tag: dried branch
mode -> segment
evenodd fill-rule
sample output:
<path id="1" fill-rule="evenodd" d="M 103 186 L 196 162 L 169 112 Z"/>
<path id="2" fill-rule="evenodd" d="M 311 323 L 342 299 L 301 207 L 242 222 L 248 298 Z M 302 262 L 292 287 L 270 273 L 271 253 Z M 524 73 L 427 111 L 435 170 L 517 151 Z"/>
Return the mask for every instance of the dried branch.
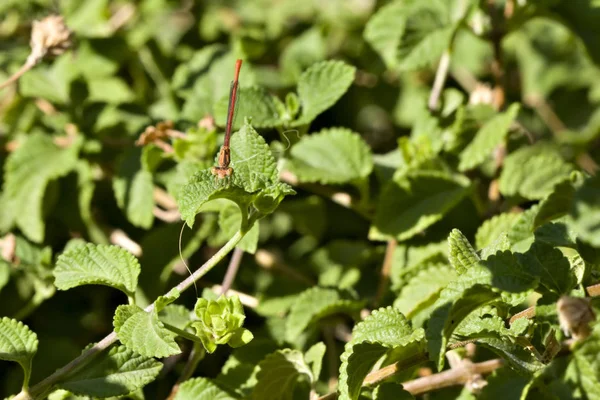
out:
<path id="1" fill-rule="evenodd" d="M 32 27 L 31 39 L 30 40 L 31 52 L 23 66 L 4 82 L 0 86 L 0 90 L 17 81 L 20 77 L 39 63 L 47 55 L 59 55 L 65 52 L 71 45 L 71 32 L 65 24 L 62 16 L 56 15 L 51 15 L 39 21 L 34 21 Z"/>
<path id="2" fill-rule="evenodd" d="M 383 264 L 380 275 L 381 275 L 378 288 L 375 296 L 374 303 L 376 305 L 380 304 L 386 292 L 390 277 L 390 275 L 393 263 L 393 257 L 395 250 L 397 246 L 397 240 L 393 239 L 387 242 L 386 250 Z"/>

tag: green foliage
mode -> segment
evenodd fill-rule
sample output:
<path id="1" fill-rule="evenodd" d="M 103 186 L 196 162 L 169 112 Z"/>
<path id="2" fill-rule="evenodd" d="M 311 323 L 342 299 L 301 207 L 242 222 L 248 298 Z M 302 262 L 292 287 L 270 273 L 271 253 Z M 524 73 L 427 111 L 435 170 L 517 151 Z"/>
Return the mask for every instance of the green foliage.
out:
<path id="1" fill-rule="evenodd" d="M 591 399 L 600 397 L 598 307 L 600 276 L 600 28 L 599 0 L 440 0 L 306 1 L 286 0 L 182 2 L 168 0 L 0 1 L 0 181 L 0 398 L 30 399 L 143 398 L 210 399 L 413 399 Z M 414 378 L 432 382 L 456 372 L 457 357 L 485 370 L 477 380 L 429 387 L 426 393 L 414 394 Z M 229 150 L 220 157 L 229 112 L 231 84 L 237 59 L 242 60 Z M 214 175 L 214 167 L 231 168 L 230 176 Z M 419 367 L 432 369 L 434 376 L 417 376 Z M 13 82 L 2 83 L 14 73 L 23 74 Z M 64 18 L 44 20 L 53 12 Z"/>
<path id="2" fill-rule="evenodd" d="M 137 286 L 137 281 L 140 270 L 140 266 L 136 258 L 125 249 L 115 246 L 89 244 L 77 245 L 59 256 L 54 270 L 55 284 L 59 290 L 67 290 L 81 285 L 98 284 L 110 286 L 120 290 L 129 296 L 133 296 Z"/>

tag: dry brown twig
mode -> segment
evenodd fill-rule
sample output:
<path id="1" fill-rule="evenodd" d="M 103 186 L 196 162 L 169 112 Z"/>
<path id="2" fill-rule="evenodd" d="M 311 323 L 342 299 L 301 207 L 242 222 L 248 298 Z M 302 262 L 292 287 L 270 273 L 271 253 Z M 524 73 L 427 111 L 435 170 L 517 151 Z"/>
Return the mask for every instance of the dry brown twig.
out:
<path id="1" fill-rule="evenodd" d="M 17 81 L 23 75 L 38 64 L 48 55 L 56 56 L 62 54 L 72 45 L 71 38 L 72 33 L 65 24 L 62 16 L 58 15 L 51 15 L 39 21 L 33 21 L 30 43 L 31 49 L 30 54 L 22 67 L 4 82 L 0 86 L 0 90 Z"/>

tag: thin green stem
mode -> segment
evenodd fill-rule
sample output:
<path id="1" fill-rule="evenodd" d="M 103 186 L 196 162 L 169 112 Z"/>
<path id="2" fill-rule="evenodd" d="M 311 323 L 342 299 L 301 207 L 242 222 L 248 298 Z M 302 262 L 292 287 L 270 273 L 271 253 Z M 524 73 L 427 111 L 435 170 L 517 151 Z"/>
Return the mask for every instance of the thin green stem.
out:
<path id="1" fill-rule="evenodd" d="M 195 343 L 201 343 L 201 339 L 196 336 L 190 333 L 165 322 L 162 322 L 164 326 L 164 327 L 182 337 L 191 341 Z"/>
<path id="2" fill-rule="evenodd" d="M 77 371 L 88 364 L 97 356 L 117 341 L 117 336 L 114 331 L 90 348 L 86 350 L 79 356 L 31 388 L 29 392 L 23 390 L 12 399 L 15 400 L 28 400 L 32 398 L 43 398 L 51 391 L 54 385 L 69 375 Z M 238 231 L 222 248 L 189 277 L 180 283 L 176 288 L 181 292 L 192 286 L 194 282 L 202 277 L 218 264 L 239 242 L 244 236 L 246 232 Z M 146 313 L 154 310 L 154 303 L 145 308 Z"/>

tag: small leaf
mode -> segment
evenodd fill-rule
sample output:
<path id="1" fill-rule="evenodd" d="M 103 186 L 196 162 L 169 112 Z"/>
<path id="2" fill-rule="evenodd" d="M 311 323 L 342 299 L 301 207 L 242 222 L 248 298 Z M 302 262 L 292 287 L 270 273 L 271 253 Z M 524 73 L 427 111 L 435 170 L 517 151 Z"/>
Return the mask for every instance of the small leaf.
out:
<path id="1" fill-rule="evenodd" d="M 494 216 L 483 223 L 478 230 L 475 237 L 476 249 L 483 249 L 492 243 L 504 232 L 508 232 L 519 218 L 519 213 L 503 213 Z"/>
<path id="2" fill-rule="evenodd" d="M 500 294 L 482 285 L 476 284 L 465 290 L 461 295 L 453 304 L 447 303 L 438 307 L 431 317 L 427 330 L 428 347 L 431 360 L 437 364 L 438 370 L 442 369 L 444 365 L 446 348 L 449 340 L 456 327 L 473 311 L 500 298 Z"/>
<path id="3" fill-rule="evenodd" d="M 354 400 L 358 399 L 363 381 L 378 360 L 386 354 L 393 354 L 394 358 L 385 361 L 391 363 L 398 361 L 411 359 L 415 362 L 423 361 L 421 357 L 425 358 L 424 343 L 424 331 L 420 328 L 413 332 L 405 317 L 398 311 L 390 307 L 378 309 L 354 327 L 351 341 L 346 344 L 344 352 L 341 357 L 342 363 L 340 370 L 339 386 L 340 400 Z"/>
<path id="4" fill-rule="evenodd" d="M 193 378 L 185 381 L 180 385 L 174 400 L 235 400 L 238 398 L 229 394 L 207 378 L 200 377 L 198 378 Z"/>
<path id="5" fill-rule="evenodd" d="M 351 299 L 349 295 L 336 289 L 330 288 L 313 287 L 303 292 L 297 298 L 291 308 L 288 316 L 286 320 L 286 340 L 293 343 L 301 333 L 310 325 L 316 322 L 320 319 L 338 313 L 346 313 L 354 316 L 364 306 L 363 302 L 357 300 Z"/>
<path id="6" fill-rule="evenodd" d="M 298 93 L 302 107 L 302 113 L 299 119 L 293 122 L 293 126 L 307 125 L 314 120 L 317 116 L 337 102 L 342 95 L 346 92 L 354 80 L 355 68 L 340 61 L 323 61 L 314 64 L 301 75 L 298 82 Z"/>
<path id="7" fill-rule="evenodd" d="M 298 177 L 301 182 L 318 182 L 324 184 L 339 184 L 363 180 L 372 172 L 373 166 L 372 154 L 369 147 L 358 134 L 344 128 L 332 128 L 323 130 L 318 133 L 303 137 L 291 150 L 291 158 L 286 166 Z"/>
<path id="8" fill-rule="evenodd" d="M 395 238 L 400 241 L 408 239 L 421 232 L 439 220 L 468 194 L 470 183 L 465 176 L 451 176 L 444 173 L 429 171 L 414 171 L 398 178 L 385 187 L 380 197 L 373 224 L 369 233 L 369 237 L 374 240 L 381 240 L 389 238 Z"/>
<path id="9" fill-rule="evenodd" d="M 140 266 L 136 258 L 126 250 L 120 247 L 112 245 L 97 245 L 89 244 L 76 246 L 65 252 L 58 257 L 54 273 L 56 287 L 61 290 L 67 290 L 74 287 L 90 284 L 96 284 L 110 286 L 120 290 L 131 297 L 136 290 L 138 276 L 140 272 Z"/>
<path id="10" fill-rule="evenodd" d="M 163 367 L 162 363 L 150 358 L 135 353 L 131 350 L 124 346 L 114 346 L 107 352 L 103 352 L 93 363 L 69 376 L 57 385 L 61 388 L 78 395 L 102 398 L 126 395 L 143 387 L 147 384 L 155 380 Z"/>
<path id="11" fill-rule="evenodd" d="M 252 398 L 258 400 L 264 399 L 283 400 L 292 400 L 294 397 L 294 390 L 299 381 L 302 377 L 306 377 L 311 382 L 315 379 L 310 368 L 306 363 L 301 352 L 289 349 L 283 349 L 269 355 L 263 360 L 258 365 L 260 369 L 257 374 L 257 382 L 252 394 Z"/>
<path id="12" fill-rule="evenodd" d="M 496 147 L 503 143 L 508 132 L 519 111 L 520 106 L 516 103 L 510 106 L 506 112 L 498 114 L 483 125 L 474 138 L 460 155 L 459 171 L 464 171 L 469 170 L 483 163 Z"/>
<path id="13" fill-rule="evenodd" d="M 20 364 L 24 372 L 23 388 L 27 388 L 31 374 L 32 364 L 32 360 L 37 351 L 38 345 L 37 335 L 21 322 L 4 316 L 0 321 L 0 360 L 12 361 Z"/>
<path id="14" fill-rule="evenodd" d="M 239 130 L 242 126 L 245 118 L 251 118 L 252 125 L 257 128 L 272 128 L 283 124 L 278 113 L 274 98 L 263 89 L 259 87 L 252 87 L 250 88 L 240 88 L 238 92 L 233 129 Z M 214 107 L 214 111 L 216 123 L 220 126 L 226 126 L 227 112 L 229 101 L 229 96 L 225 96 L 218 101 Z"/>
<path id="15" fill-rule="evenodd" d="M 181 351 L 174 339 L 176 334 L 166 329 L 163 324 L 159 319 L 156 311 L 146 312 L 142 309 L 133 305 L 121 305 L 116 310 L 113 323 L 118 338 L 127 348 L 147 357 L 155 357 L 160 358 L 181 353 Z"/>
<path id="16" fill-rule="evenodd" d="M 458 229 L 453 229 L 448 238 L 449 248 L 449 259 L 452 266 L 454 267 L 458 274 L 462 274 L 467 270 L 474 265 L 477 265 L 480 260 L 479 256 L 477 254 L 467 239 Z"/>
<path id="17" fill-rule="evenodd" d="M 319 376 L 321 372 L 323 357 L 326 351 L 326 347 L 323 342 L 319 342 L 310 347 L 307 351 L 304 356 L 305 362 L 311 367 L 313 379 L 314 381 L 318 380 Z"/>

